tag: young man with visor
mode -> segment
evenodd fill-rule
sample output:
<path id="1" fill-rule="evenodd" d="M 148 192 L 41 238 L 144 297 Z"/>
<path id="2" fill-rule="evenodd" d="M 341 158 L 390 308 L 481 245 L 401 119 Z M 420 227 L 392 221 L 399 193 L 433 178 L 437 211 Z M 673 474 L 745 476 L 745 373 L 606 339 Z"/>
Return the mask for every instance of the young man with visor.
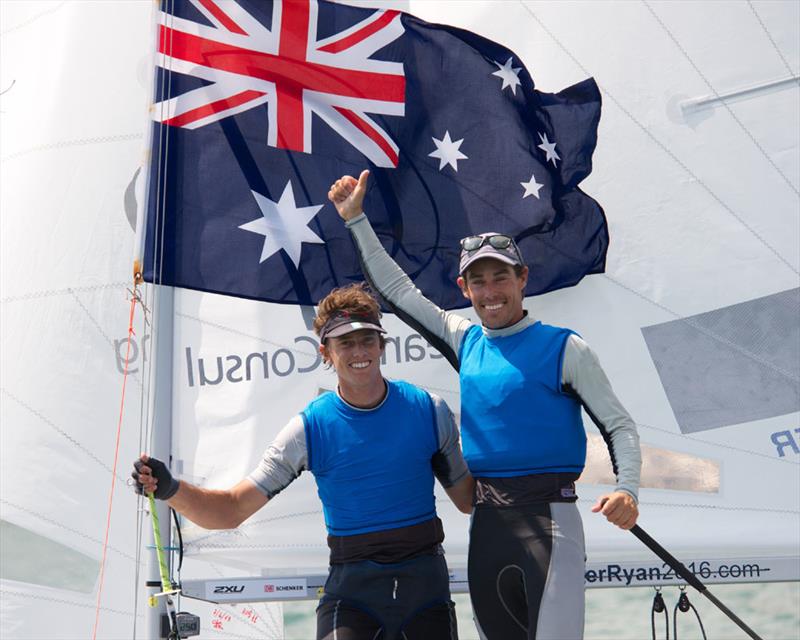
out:
<path id="1" fill-rule="evenodd" d="M 198 525 L 211 529 L 236 527 L 272 499 L 306 469 L 315 475 L 327 527 L 331 569 L 317 613 L 317 640 L 417 640 L 458 638 L 449 587 L 449 576 L 441 545 L 445 536 L 434 506 L 434 475 L 461 512 L 470 513 L 474 484 L 460 451 L 459 436 L 451 411 L 441 399 L 406 382 L 385 380 L 379 367 L 385 345 L 378 304 L 359 284 L 335 290 L 321 301 L 314 324 L 324 362 L 336 369 L 338 390 L 320 395 L 286 425 L 265 452 L 259 466 L 246 478 L 229 490 L 204 489 L 173 478 L 164 464 L 143 454 L 132 472 L 139 492 L 151 492 Z"/>
<path id="2" fill-rule="evenodd" d="M 333 184 L 328 195 L 351 231 L 370 282 L 401 318 L 423 334 L 459 371 L 461 399 L 461 430 L 464 455 L 476 483 L 468 568 L 470 592 L 479 632 L 489 640 L 577 640 L 583 637 L 585 552 L 581 519 L 576 506 L 575 482 L 585 466 L 586 440 L 580 409 L 585 408 L 607 441 L 618 482 L 615 490 L 601 497 L 591 509 L 625 530 L 633 526 L 638 516 L 637 502 L 641 457 L 636 426 L 615 395 L 594 353 L 575 332 L 534 321 L 522 307 L 528 270 L 513 239 L 505 234 L 487 233 L 462 239 L 458 284 L 480 319 L 480 325 L 441 309 L 425 298 L 384 250 L 361 209 L 369 173 L 364 170 L 358 180 L 346 175 Z"/>

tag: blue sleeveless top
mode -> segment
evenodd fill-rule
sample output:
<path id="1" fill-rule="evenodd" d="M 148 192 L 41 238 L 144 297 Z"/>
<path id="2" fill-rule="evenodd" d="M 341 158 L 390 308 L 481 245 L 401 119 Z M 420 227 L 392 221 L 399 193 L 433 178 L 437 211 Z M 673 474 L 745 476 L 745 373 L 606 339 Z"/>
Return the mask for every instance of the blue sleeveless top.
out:
<path id="1" fill-rule="evenodd" d="M 460 351 L 461 429 L 464 456 L 473 476 L 494 477 L 507 477 L 556 472 L 582 472 L 585 463 L 586 437 L 582 422 L 579 401 L 561 391 L 561 374 L 564 349 L 571 330 L 536 323 L 511 336 L 487 338 L 479 325 L 471 327 L 464 336 Z"/>
<path id="2" fill-rule="evenodd" d="M 383 404 L 373 410 L 359 410 L 348 405 L 336 393 L 328 392 L 313 400 L 302 413 L 305 429 L 309 470 L 314 474 L 323 508 L 327 530 L 330 535 L 344 536 L 393 529 L 413 525 L 432 519 L 436 515 L 433 488 L 434 480 L 431 459 L 439 447 L 434 405 L 428 393 L 406 382 L 388 381 L 387 396 Z"/>

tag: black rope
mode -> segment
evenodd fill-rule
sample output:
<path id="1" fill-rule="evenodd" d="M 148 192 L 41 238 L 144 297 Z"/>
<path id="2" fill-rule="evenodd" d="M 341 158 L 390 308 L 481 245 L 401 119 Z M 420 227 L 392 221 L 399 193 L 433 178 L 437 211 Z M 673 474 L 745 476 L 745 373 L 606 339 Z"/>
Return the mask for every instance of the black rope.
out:
<path id="1" fill-rule="evenodd" d="M 661 587 L 655 587 L 656 592 L 654 598 L 651 610 L 651 618 L 652 640 L 656 640 L 656 626 L 655 619 L 656 613 L 664 613 L 665 623 L 666 640 L 669 640 L 669 615 L 663 598 L 661 594 Z"/>
<path id="2" fill-rule="evenodd" d="M 679 609 L 682 613 L 686 613 L 691 610 L 694 612 L 701 630 L 703 640 L 707 640 L 707 637 L 697 609 L 691 603 L 685 591 L 686 587 L 682 586 L 680 588 L 681 592 L 678 601 L 673 610 L 673 630 L 674 640 L 678 640 L 677 625 L 677 615 Z"/>
<path id="3" fill-rule="evenodd" d="M 699 579 L 648 534 L 638 525 L 634 525 L 629 531 L 674 570 L 676 574 L 707 598 L 746 633 L 752 640 L 763 640 L 757 634 L 727 607 L 715 597 Z"/>
<path id="4" fill-rule="evenodd" d="M 182 566 L 184 552 L 184 548 L 179 520 L 177 514 L 175 510 L 171 508 L 170 510 L 172 514 L 174 521 L 178 539 L 178 565 L 176 571 L 178 575 L 178 582 L 180 582 L 180 573 Z"/>

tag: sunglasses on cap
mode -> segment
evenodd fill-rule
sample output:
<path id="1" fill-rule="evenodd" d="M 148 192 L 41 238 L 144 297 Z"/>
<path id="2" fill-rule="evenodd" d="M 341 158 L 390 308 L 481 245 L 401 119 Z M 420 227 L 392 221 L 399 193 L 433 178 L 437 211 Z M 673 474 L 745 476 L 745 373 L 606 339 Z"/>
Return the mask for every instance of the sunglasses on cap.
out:
<path id="1" fill-rule="evenodd" d="M 522 255 L 514 239 L 510 235 L 495 233 L 497 234 L 489 234 L 469 236 L 461 239 L 460 243 L 461 247 L 464 252 L 471 253 L 476 251 L 485 245 L 489 245 L 493 248 L 499 250 L 512 251 L 521 264 L 523 264 Z"/>
<path id="2" fill-rule="evenodd" d="M 464 237 L 460 242 L 462 249 L 469 252 L 476 251 L 487 243 L 496 249 L 507 249 L 512 245 L 516 248 L 513 238 L 504 234 L 494 234 L 490 235 L 479 235 Z"/>

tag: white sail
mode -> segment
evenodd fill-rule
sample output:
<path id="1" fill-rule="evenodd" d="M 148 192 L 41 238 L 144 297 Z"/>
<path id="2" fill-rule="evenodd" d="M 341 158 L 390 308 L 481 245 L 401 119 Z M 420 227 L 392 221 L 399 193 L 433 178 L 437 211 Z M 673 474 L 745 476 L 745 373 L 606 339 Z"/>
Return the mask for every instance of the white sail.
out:
<path id="1" fill-rule="evenodd" d="M 645 451 L 640 525 L 711 581 L 799 579 L 800 569 L 796 545 L 800 507 L 798 412 L 800 408 L 798 238 L 798 46 L 797 5 L 752 3 L 444 3 L 391 3 L 424 19 L 464 27 L 511 47 L 527 65 L 540 89 L 552 92 L 592 74 L 603 90 L 604 109 L 593 173 L 581 186 L 604 206 L 612 235 L 606 274 L 587 278 L 577 286 L 525 301 L 536 318 L 575 329 L 596 349 L 618 393 L 638 423 Z M 298 309 L 180 291 L 178 295 L 175 357 L 177 453 L 187 477 L 207 486 L 228 486 L 254 466 L 265 446 L 289 418 L 336 379 L 316 359 L 314 338 Z M 187 549 L 191 556 L 243 567 L 260 566 L 265 575 L 324 573 L 327 555 L 322 518 L 312 479 L 306 474 L 235 532 L 187 531 Z M 613 485 L 611 466 L 603 441 L 586 416 L 591 461 L 579 486 L 588 547 L 587 587 L 675 581 L 666 568 L 638 540 L 588 511 L 595 499 Z M 441 394 L 458 413 L 458 377 L 433 349 L 391 315 L 385 324 L 400 346 L 389 343 L 384 370 L 389 377 L 407 379 Z M 445 521 L 448 561 L 455 570 L 465 565 L 468 521 L 443 498 L 436 505 Z M 647 570 L 632 574 L 628 565 Z"/>
<path id="2" fill-rule="evenodd" d="M 136 179 L 145 151 L 150 98 L 152 6 L 141 2 L 4 2 L 0 3 L 0 168 L 2 172 L 0 231 L 0 351 L 3 357 L 0 378 L 0 634 L 4 639 L 45 637 L 82 640 L 93 637 L 97 610 L 96 638 L 145 637 L 146 596 L 143 554 L 152 542 L 149 519 L 140 517 L 136 497 L 125 483 L 132 460 L 146 448 L 143 387 L 150 356 L 149 335 L 138 309 L 131 353 L 102 591 L 98 596 L 117 433 L 130 308 L 126 288 L 132 285 L 131 259 L 136 211 Z M 189 609 L 204 616 L 204 637 L 219 637 L 213 620 L 242 637 L 280 637 L 283 624 L 279 608 L 219 607 L 197 603 Z"/>
<path id="3" fill-rule="evenodd" d="M 800 450 L 798 399 L 798 272 L 800 268 L 798 87 L 800 6 L 796 3 L 429 2 L 390 3 L 428 20 L 467 28 L 513 49 L 524 60 L 540 90 L 554 91 L 593 74 L 603 91 L 604 109 L 593 173 L 581 186 L 604 206 L 612 235 L 606 274 L 525 302 L 538 319 L 575 328 L 596 349 L 619 395 L 639 425 L 645 452 L 640 524 L 684 561 L 714 561 L 712 580 L 797 580 Z M 0 634 L 4 638 L 52 636 L 55 624 L 63 638 L 91 638 L 110 485 L 129 307 L 125 301 L 137 198 L 134 179 L 146 142 L 152 6 L 147 3 L 5 2 L 0 3 L 1 320 L 0 485 Z M 302 309 L 176 291 L 172 358 L 174 465 L 180 476 L 207 487 L 227 487 L 248 472 L 285 421 L 336 379 L 319 364 Z M 305 474 L 236 532 L 208 532 L 184 523 L 184 579 L 323 574 L 328 561 L 321 511 L 311 474 Z M 123 483 L 129 462 L 142 448 L 142 396 L 149 332 L 140 322 L 135 335 L 97 637 L 127 637 L 145 624 L 142 586 L 135 583 L 138 535 L 137 501 Z M 587 510 L 611 482 L 603 445 L 587 418 L 591 460 L 578 491 L 587 534 L 590 587 L 639 582 L 624 566 L 663 568 L 631 535 L 618 531 Z M 384 372 L 435 390 L 458 412 L 458 377 L 436 353 L 395 317 L 386 316 L 391 338 Z M 280 610 L 242 606 L 222 608 L 191 601 L 184 607 L 203 615 L 204 636 L 279 637 Z M 436 505 L 445 522 L 447 559 L 456 571 L 466 566 L 467 520 L 440 495 Z M 146 518 L 142 546 L 150 542 Z"/>

